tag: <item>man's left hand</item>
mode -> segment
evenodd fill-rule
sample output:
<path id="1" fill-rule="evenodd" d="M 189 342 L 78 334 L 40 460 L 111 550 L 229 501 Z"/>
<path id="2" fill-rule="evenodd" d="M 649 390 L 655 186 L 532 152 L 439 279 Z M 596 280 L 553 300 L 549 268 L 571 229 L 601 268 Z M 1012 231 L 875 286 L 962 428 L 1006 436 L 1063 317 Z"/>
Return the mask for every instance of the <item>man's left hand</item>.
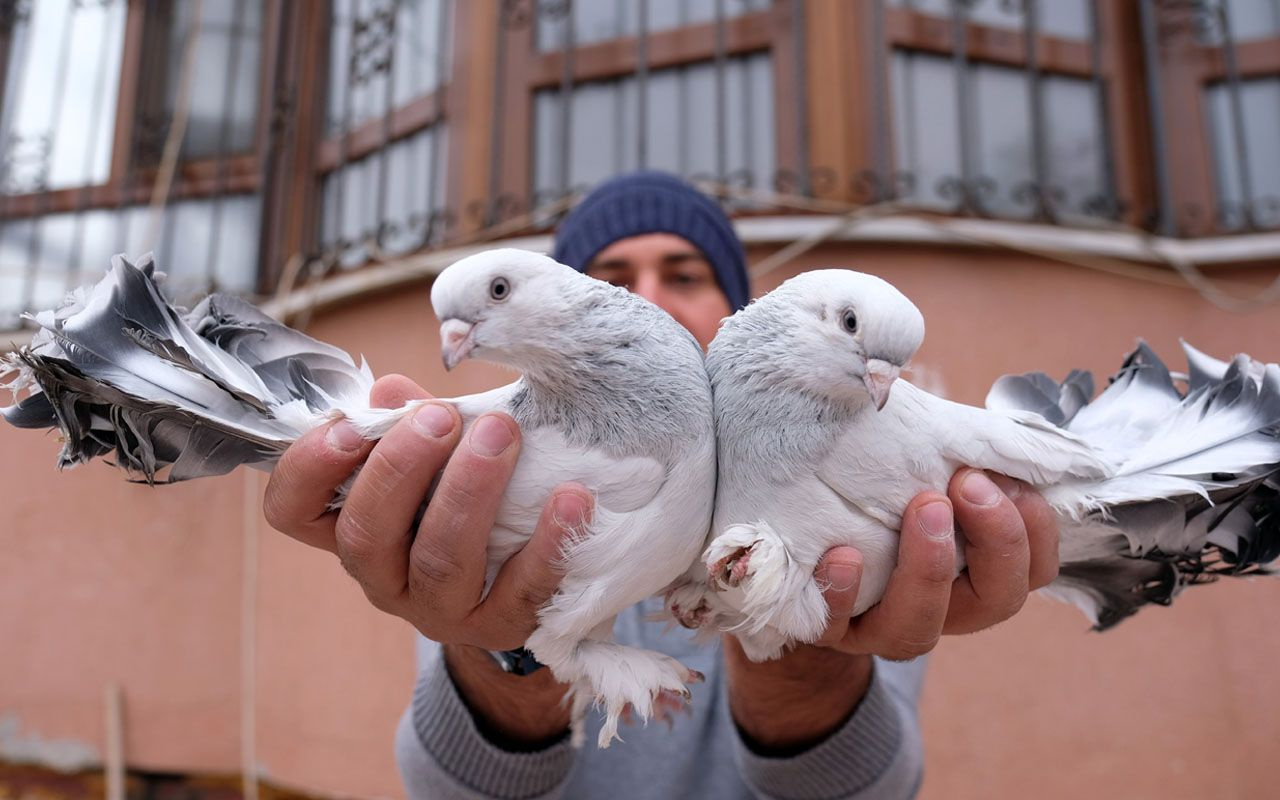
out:
<path id="1" fill-rule="evenodd" d="M 862 560 L 855 547 L 835 547 L 825 554 L 815 571 L 830 611 L 827 631 L 813 644 L 790 647 L 779 660 L 757 664 L 748 661 L 734 637 L 726 636 L 725 655 L 730 684 L 730 702 L 736 721 L 750 739 L 763 746 L 788 749 L 819 742 L 847 719 L 869 686 L 872 655 L 900 661 L 930 653 L 943 634 L 968 633 L 988 628 L 1013 616 L 1024 604 L 1028 594 L 1055 579 L 1058 569 L 1058 531 L 1056 518 L 1046 501 L 1026 484 L 1001 476 L 988 476 L 979 470 L 964 469 L 954 475 L 946 495 L 925 491 L 912 500 L 903 516 L 898 561 L 881 601 L 859 617 L 850 618 L 859 587 Z M 962 532 L 966 571 L 956 577 L 956 528 Z"/>

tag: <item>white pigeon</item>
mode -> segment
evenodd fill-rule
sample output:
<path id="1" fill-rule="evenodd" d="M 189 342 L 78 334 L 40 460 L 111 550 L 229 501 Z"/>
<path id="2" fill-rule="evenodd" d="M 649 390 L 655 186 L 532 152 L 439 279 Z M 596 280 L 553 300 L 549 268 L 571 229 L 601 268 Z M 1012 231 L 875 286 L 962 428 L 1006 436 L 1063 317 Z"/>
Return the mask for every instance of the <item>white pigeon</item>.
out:
<path id="1" fill-rule="evenodd" d="M 699 345 L 670 315 L 628 291 L 587 277 L 542 255 L 505 248 L 468 257 L 447 268 L 434 282 L 430 298 L 439 320 L 446 367 L 471 356 L 516 368 L 523 377 L 494 391 L 451 399 L 467 426 L 486 411 L 509 413 L 522 428 L 521 453 L 488 544 L 488 579 L 527 542 L 555 485 L 577 480 L 593 492 L 596 505 L 589 529 L 564 546 L 565 576 L 526 646 L 571 688 L 575 741 L 581 743 L 583 716 L 594 701 L 607 716 L 598 743 L 607 747 L 624 712 L 665 714 L 687 692 L 686 683 L 701 677 L 666 655 L 614 643 L 611 630 L 617 612 L 663 589 L 698 557 L 710 520 L 715 482 L 715 451 L 710 390 Z M 61 467 L 112 453 L 118 464 L 151 483 L 224 473 L 242 463 L 269 470 L 289 443 L 314 426 L 346 416 L 366 438 L 378 438 L 421 402 L 393 410 L 369 408 L 372 374 L 341 351 L 286 328 L 235 298 L 212 295 L 184 318 L 161 298 L 149 259 L 140 268 L 117 256 L 107 277 L 88 293 L 75 293 L 62 308 L 34 316 L 41 328 L 31 346 L 9 356 L 10 389 L 34 391 L 2 413 L 21 427 L 60 427 L 64 437 Z"/>
<path id="2" fill-rule="evenodd" d="M 816 640 L 827 624 L 827 609 L 813 571 L 827 549 L 846 544 L 860 549 L 864 568 L 853 614 L 860 614 L 880 600 L 895 564 L 902 513 L 921 490 L 945 490 L 956 469 L 971 466 L 1018 478 L 1039 489 L 1059 516 L 1061 574 L 1046 591 L 1076 603 L 1099 629 L 1113 625 L 1147 602 L 1167 603 L 1181 587 L 1224 573 L 1254 572 L 1280 552 L 1280 368 L 1240 357 L 1229 366 L 1188 349 L 1193 367 L 1185 396 L 1145 344 L 1130 357 L 1113 383 L 1091 404 L 1092 379 L 1075 372 L 1061 385 L 1042 375 L 1009 377 L 996 384 L 985 410 L 942 400 L 897 378 L 925 336 L 922 315 L 906 297 L 880 278 L 845 270 L 821 270 L 798 275 L 726 321 L 708 351 L 719 446 L 718 490 L 712 531 L 700 563 L 668 595 L 668 608 L 683 624 L 733 630 L 756 661 L 776 657 L 786 644 Z"/>

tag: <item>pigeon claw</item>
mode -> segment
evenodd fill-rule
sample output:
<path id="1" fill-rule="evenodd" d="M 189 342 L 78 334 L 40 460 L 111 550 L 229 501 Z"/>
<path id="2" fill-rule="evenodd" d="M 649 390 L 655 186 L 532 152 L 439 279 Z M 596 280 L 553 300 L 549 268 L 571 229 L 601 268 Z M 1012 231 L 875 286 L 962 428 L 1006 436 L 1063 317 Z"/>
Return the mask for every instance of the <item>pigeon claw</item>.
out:
<path id="1" fill-rule="evenodd" d="M 709 573 L 713 579 L 724 585 L 731 587 L 738 587 L 748 575 L 750 567 L 750 558 L 754 545 L 737 548 L 724 557 L 712 563 L 708 568 Z"/>
<path id="2" fill-rule="evenodd" d="M 689 705 L 690 695 L 687 690 L 678 692 L 667 689 L 661 689 L 654 698 L 652 706 L 654 718 L 665 723 L 670 731 L 673 727 L 676 716 L 682 714 L 687 716 L 691 714 Z"/>
<path id="3" fill-rule="evenodd" d="M 710 613 L 710 608 L 704 600 L 699 602 L 697 606 L 689 610 L 676 603 L 672 603 L 670 609 L 672 615 L 682 627 L 689 629 L 696 629 L 702 627 L 706 622 Z"/>

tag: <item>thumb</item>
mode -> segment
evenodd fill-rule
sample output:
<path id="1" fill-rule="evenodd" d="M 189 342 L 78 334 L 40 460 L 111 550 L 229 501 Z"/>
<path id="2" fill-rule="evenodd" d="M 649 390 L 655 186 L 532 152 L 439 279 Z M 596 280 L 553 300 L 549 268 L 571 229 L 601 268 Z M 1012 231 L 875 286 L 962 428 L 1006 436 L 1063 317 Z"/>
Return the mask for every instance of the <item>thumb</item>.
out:
<path id="1" fill-rule="evenodd" d="M 815 576 L 828 607 L 828 626 L 815 644 L 828 645 L 841 641 L 849 625 L 849 620 L 855 604 L 862 574 L 862 555 L 854 547 L 840 546 L 826 552 L 815 570 Z"/>

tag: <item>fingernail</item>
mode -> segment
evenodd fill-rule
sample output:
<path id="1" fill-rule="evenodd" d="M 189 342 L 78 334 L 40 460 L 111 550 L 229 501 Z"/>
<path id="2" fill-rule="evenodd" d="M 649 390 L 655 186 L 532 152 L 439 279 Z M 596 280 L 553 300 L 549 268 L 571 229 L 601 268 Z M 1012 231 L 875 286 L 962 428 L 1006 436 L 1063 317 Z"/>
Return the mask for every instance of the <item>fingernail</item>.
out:
<path id="1" fill-rule="evenodd" d="M 1022 482 L 999 474 L 994 474 L 989 477 L 1010 500 L 1015 500 L 1021 495 L 1023 488 Z"/>
<path id="2" fill-rule="evenodd" d="M 961 496 L 967 501 L 975 505 L 985 507 L 994 505 L 998 503 L 1001 495 L 1000 491 L 992 481 L 982 472 L 974 471 L 964 478 L 961 487 Z"/>
<path id="3" fill-rule="evenodd" d="M 588 520 L 589 506 L 582 496 L 573 492 L 563 492 L 555 498 L 552 509 L 553 517 L 558 525 L 562 528 L 573 530 L 579 528 Z"/>
<path id="4" fill-rule="evenodd" d="M 492 457 L 499 455 L 510 446 L 514 438 L 510 428 L 503 421 L 491 416 L 482 416 L 476 423 L 469 439 L 472 450 L 481 456 Z"/>
<path id="5" fill-rule="evenodd" d="M 859 570 L 855 565 L 843 563 L 829 563 L 826 569 L 826 578 L 832 590 L 839 592 L 844 592 L 853 588 L 858 577 Z"/>
<path id="6" fill-rule="evenodd" d="M 353 451 L 360 447 L 365 441 L 348 420 L 342 419 L 330 426 L 326 436 L 326 441 L 332 446 L 343 451 Z"/>
<path id="7" fill-rule="evenodd" d="M 917 515 L 921 527 L 926 534 L 932 538 L 941 540 L 952 538 L 954 522 L 950 505 L 942 501 L 934 501 L 920 508 Z"/>
<path id="8" fill-rule="evenodd" d="M 438 404 L 430 403 L 425 405 L 414 414 L 413 423 L 417 429 L 426 435 L 433 438 L 440 438 L 446 436 L 452 431 L 454 424 L 453 418 L 447 409 Z"/>

